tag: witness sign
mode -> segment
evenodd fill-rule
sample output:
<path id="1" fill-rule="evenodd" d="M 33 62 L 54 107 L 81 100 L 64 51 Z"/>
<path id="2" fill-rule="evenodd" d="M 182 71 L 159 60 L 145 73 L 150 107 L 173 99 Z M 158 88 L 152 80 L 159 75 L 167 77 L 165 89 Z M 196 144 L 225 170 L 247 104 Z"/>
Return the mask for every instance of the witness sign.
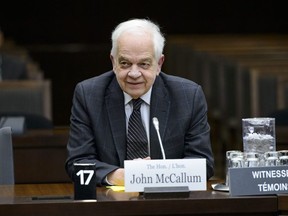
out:
<path id="1" fill-rule="evenodd" d="M 269 167 L 260 167 L 238 168 L 229 168 L 229 175 L 230 183 L 229 181 L 230 189 L 230 193 L 232 196 L 243 195 L 256 195 L 273 194 L 288 193 L 288 166 L 271 166 Z"/>

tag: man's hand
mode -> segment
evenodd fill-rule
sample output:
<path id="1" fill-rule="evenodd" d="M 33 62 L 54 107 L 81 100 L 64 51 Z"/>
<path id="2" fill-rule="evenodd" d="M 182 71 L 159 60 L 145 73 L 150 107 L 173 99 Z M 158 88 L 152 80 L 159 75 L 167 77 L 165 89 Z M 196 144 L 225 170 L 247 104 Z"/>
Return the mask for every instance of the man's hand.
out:
<path id="1" fill-rule="evenodd" d="M 124 186 L 124 170 L 123 168 L 119 168 L 112 172 L 107 175 L 107 179 L 110 184 L 117 186 Z M 151 158 L 150 157 L 146 157 L 146 158 L 133 159 L 136 160 L 151 160 Z"/>
<path id="2" fill-rule="evenodd" d="M 124 170 L 123 168 L 119 168 L 112 172 L 107 175 L 107 179 L 110 184 L 118 186 L 124 186 Z"/>

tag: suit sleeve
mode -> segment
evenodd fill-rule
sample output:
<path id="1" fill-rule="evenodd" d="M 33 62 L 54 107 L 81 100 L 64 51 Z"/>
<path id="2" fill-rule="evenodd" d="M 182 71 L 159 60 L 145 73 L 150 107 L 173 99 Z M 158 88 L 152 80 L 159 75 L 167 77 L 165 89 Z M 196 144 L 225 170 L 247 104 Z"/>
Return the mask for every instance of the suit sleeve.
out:
<path id="1" fill-rule="evenodd" d="M 214 159 L 211 146 L 210 133 L 210 127 L 208 122 L 207 113 L 207 105 L 205 96 L 201 86 L 197 86 L 199 87 L 196 89 L 194 97 L 192 97 L 191 105 L 192 107 L 192 116 L 191 121 L 189 125 L 189 129 L 187 131 L 185 135 L 185 157 L 190 158 L 201 157 L 206 158 L 207 166 L 207 179 L 211 178 L 214 174 Z"/>
<path id="2" fill-rule="evenodd" d="M 77 162 L 90 163 L 96 163 L 96 177 L 97 185 L 105 185 L 106 183 L 105 178 L 107 174 L 118 168 L 117 166 L 108 164 L 103 162 L 98 159 L 97 146 L 93 132 L 92 123 L 90 122 L 94 120 L 92 120 L 87 107 L 87 94 L 81 84 L 78 84 L 75 89 L 73 99 L 73 103 L 71 111 L 70 124 L 70 131 L 69 138 L 67 146 L 68 155 L 65 166 L 67 172 L 73 182 L 74 170 L 73 163 Z"/>

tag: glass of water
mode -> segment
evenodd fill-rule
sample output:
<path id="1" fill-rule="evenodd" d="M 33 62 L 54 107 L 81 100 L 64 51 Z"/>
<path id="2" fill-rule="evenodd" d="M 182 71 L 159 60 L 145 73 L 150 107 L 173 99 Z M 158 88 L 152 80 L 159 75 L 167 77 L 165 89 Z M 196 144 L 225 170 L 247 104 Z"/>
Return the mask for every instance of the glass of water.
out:
<path id="1" fill-rule="evenodd" d="M 256 167 L 260 166 L 261 155 L 259 153 L 255 152 L 248 152 L 244 153 L 245 158 L 244 163 L 245 167 Z"/>
<path id="2" fill-rule="evenodd" d="M 231 156 L 235 157 L 235 152 L 237 156 L 238 153 L 241 154 L 243 153 L 239 150 L 228 150 L 230 151 L 226 151 L 226 176 L 225 185 L 228 186 L 229 186 L 229 174 L 228 170 L 231 166 L 232 168 L 232 163 Z"/>
<path id="3" fill-rule="evenodd" d="M 240 168 L 244 167 L 244 156 L 243 152 L 235 150 L 236 151 L 227 151 L 226 154 L 228 157 L 226 156 L 227 161 L 226 176 L 226 180 L 225 185 L 228 186 L 229 186 L 229 168 Z"/>
<path id="4" fill-rule="evenodd" d="M 272 151 L 276 151 L 276 144 L 275 139 L 276 141 L 275 132 L 275 118 L 246 118 L 242 120 L 243 144 L 243 151 L 246 152 L 255 152 L 260 154 L 262 158 L 262 163 L 263 161 L 263 155 L 265 152 Z"/>
<path id="5" fill-rule="evenodd" d="M 279 163 L 279 153 L 276 151 L 269 151 L 264 153 L 264 158 L 265 166 L 277 166 Z"/>
<path id="6" fill-rule="evenodd" d="M 242 152 L 234 152 L 236 153 L 231 153 L 230 156 L 231 163 L 230 161 L 231 166 L 228 168 L 240 168 L 244 167 L 244 153 Z"/>
<path id="7" fill-rule="evenodd" d="M 280 150 L 278 151 L 279 161 L 279 165 L 282 166 L 288 166 L 288 150 Z"/>

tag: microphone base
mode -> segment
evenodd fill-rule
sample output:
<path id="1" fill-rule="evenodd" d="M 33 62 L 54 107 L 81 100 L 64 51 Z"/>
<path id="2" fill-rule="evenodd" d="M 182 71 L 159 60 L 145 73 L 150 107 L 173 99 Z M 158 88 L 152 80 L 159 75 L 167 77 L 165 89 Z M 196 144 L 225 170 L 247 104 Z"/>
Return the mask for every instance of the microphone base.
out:
<path id="1" fill-rule="evenodd" d="M 187 186 L 180 186 L 178 187 L 146 187 L 144 188 L 143 197 L 146 199 L 151 199 L 168 198 L 188 198 L 190 194 L 189 187 Z"/>

